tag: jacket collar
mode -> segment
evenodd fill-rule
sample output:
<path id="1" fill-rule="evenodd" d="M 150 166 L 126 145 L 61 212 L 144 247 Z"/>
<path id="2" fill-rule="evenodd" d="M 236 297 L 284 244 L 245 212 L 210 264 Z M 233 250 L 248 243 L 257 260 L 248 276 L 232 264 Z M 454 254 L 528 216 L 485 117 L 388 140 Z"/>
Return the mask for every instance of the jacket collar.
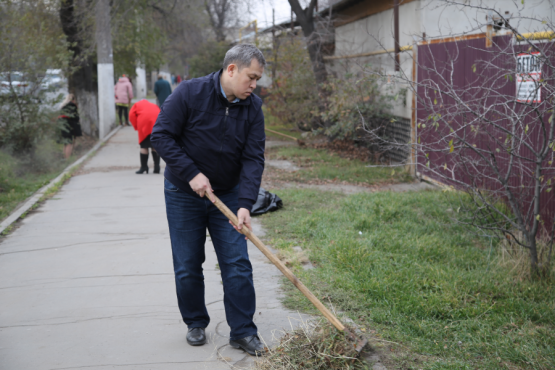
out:
<path id="1" fill-rule="evenodd" d="M 214 73 L 212 79 L 213 77 L 213 81 L 216 93 L 218 96 L 220 100 L 226 107 L 238 105 L 249 105 L 251 102 L 251 96 L 248 96 L 247 98 L 236 103 L 231 103 L 226 97 L 225 98 L 221 92 L 221 90 L 220 77 L 223 72 L 223 68 L 219 71 Z"/>

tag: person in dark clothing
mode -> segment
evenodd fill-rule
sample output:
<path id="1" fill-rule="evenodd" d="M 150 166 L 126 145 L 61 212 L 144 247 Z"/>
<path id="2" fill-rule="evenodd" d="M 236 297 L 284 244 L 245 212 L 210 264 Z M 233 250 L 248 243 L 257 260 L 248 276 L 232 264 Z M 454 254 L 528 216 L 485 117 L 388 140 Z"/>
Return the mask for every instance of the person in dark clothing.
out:
<path id="1" fill-rule="evenodd" d="M 61 127 L 61 136 L 64 147 L 63 152 L 66 159 L 70 157 L 75 143 L 75 138 L 82 136 L 82 133 L 78 111 L 77 100 L 73 94 L 68 94 L 60 106 L 62 114 L 58 117 Z"/>
<path id="2" fill-rule="evenodd" d="M 162 75 L 160 74 L 154 86 L 154 92 L 158 100 L 159 105 L 161 108 L 165 101 L 172 92 L 170 83 L 164 79 Z"/>
<path id="3" fill-rule="evenodd" d="M 163 105 L 151 135 L 151 143 L 166 163 L 164 187 L 174 266 L 178 305 L 183 319 L 188 327 L 187 340 L 190 345 L 201 345 L 207 342 L 205 330 L 210 321 L 205 302 L 203 264 L 205 257 L 204 247 L 207 227 L 218 258 L 224 290 L 224 304 L 227 321 L 231 329 L 230 345 L 244 350 L 252 355 L 264 354 L 264 347 L 257 335 L 257 328 L 253 321 L 256 305 L 251 263 L 248 256 L 246 240 L 238 231 L 244 227 L 251 229 L 250 212 L 257 198 L 264 166 L 265 133 L 261 99 L 253 94 L 257 82 L 262 76 L 266 62 L 263 55 L 253 44 L 238 44 L 226 53 L 222 70 L 203 77 L 182 82 Z M 238 216 L 239 224 L 234 227 L 214 204 L 214 193 Z"/>

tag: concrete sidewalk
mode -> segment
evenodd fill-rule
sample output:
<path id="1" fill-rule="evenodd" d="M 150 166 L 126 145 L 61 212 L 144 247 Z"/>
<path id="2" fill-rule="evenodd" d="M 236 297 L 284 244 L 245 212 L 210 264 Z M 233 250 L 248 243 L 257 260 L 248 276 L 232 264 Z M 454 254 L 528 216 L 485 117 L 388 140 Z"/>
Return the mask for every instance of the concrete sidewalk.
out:
<path id="1" fill-rule="evenodd" d="M 19 228 L 0 242 L 0 369 L 18 370 L 61 369 L 214 369 L 247 368 L 253 361 L 247 354 L 228 345 L 229 328 L 225 320 L 222 285 L 215 254 L 209 238 L 206 247 L 207 259 L 204 265 L 206 284 L 206 300 L 212 321 L 207 330 L 210 343 L 201 347 L 191 347 L 185 342 L 186 328 L 177 309 L 170 243 L 164 204 L 163 175 L 137 175 L 133 172 L 139 168 L 139 148 L 135 131 L 127 126 L 121 130 L 51 199 L 24 219 Z M 299 314 L 284 309 L 279 302 L 278 280 L 281 273 L 249 242 L 249 251 L 254 270 L 257 304 L 255 319 L 264 340 L 271 343 L 273 334 L 298 322 Z M 257 224 L 255 232 L 260 236 L 261 230 Z M 149 165 L 152 172 L 152 158 Z"/>

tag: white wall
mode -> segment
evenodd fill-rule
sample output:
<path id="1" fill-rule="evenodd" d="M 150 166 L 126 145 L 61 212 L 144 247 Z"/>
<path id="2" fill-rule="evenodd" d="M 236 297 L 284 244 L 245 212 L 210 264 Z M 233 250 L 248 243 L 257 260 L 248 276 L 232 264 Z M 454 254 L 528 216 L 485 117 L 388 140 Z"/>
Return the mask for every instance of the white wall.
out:
<path id="1" fill-rule="evenodd" d="M 350 55 L 394 48 L 394 36 L 393 9 L 385 11 L 336 28 L 335 39 L 336 45 L 335 56 Z M 378 71 L 393 77 L 385 80 L 387 93 L 395 95 L 408 87 L 394 76 L 399 75 L 395 71 L 395 63 L 393 54 L 383 54 L 374 56 L 345 59 L 337 59 L 326 63 L 328 67 L 340 77 L 344 73 L 356 73 L 360 75 L 374 71 Z M 418 34 L 421 28 L 420 1 L 414 1 L 399 7 L 400 33 L 400 45 L 411 45 L 414 41 L 413 35 Z M 398 96 L 391 113 L 399 117 L 410 118 L 412 114 L 411 106 L 412 94 L 408 91 Z M 412 76 L 412 52 L 402 52 L 400 57 L 401 67 L 401 75 L 410 80 Z"/>
<path id="2" fill-rule="evenodd" d="M 485 10 L 470 8 L 474 6 L 491 7 L 503 13 L 508 12 L 512 15 L 511 25 L 515 26 L 522 33 L 542 31 L 548 27 L 540 22 L 544 20 L 553 23 L 555 14 L 555 0 L 526 0 L 523 6 L 520 1 L 504 0 L 459 0 L 468 3 L 468 7 L 448 5 L 442 0 L 417 0 L 401 6 L 399 10 L 400 30 L 400 42 L 402 46 L 412 44 L 415 36 L 420 42 L 425 32 L 426 39 L 485 32 L 487 23 Z M 393 9 L 385 11 L 336 28 L 335 32 L 336 48 L 335 55 L 350 55 L 394 47 Z M 527 18 L 535 18 L 540 21 L 533 21 Z"/>
<path id="3" fill-rule="evenodd" d="M 336 46 L 335 55 L 346 55 L 355 54 L 384 49 L 394 48 L 394 28 L 393 17 L 394 11 L 391 9 L 336 28 L 335 33 L 335 38 Z M 401 5 L 399 9 L 400 31 L 400 45 L 407 45 L 412 44 L 413 40 L 412 35 L 419 33 L 421 27 L 420 6 L 420 1 L 414 1 L 404 5 Z"/>
<path id="4" fill-rule="evenodd" d="M 523 5 L 521 1 L 505 0 L 460 0 L 469 6 L 446 6 L 443 0 L 420 0 L 419 3 L 422 27 L 421 32 L 425 32 L 427 37 L 434 38 L 463 34 L 469 34 L 485 32 L 487 23 L 486 19 L 487 11 L 471 7 L 478 6 L 489 8 L 493 8 L 503 14 L 508 11 L 513 18 L 510 24 L 522 33 L 534 32 L 545 30 L 546 26 L 540 22 L 545 19 L 553 23 L 555 0 L 525 0 Z M 524 18 L 534 18 L 540 21 L 533 21 Z"/>
<path id="5" fill-rule="evenodd" d="M 468 7 L 448 5 L 442 0 L 417 0 L 401 6 L 399 11 L 400 29 L 400 42 L 401 46 L 412 44 L 415 36 L 420 42 L 425 32 L 427 39 L 464 34 L 468 34 L 486 32 L 486 10 L 473 9 L 471 6 L 491 7 L 498 10 L 502 13 L 509 12 L 512 16 L 511 25 L 515 26 L 522 33 L 542 31 L 548 27 L 540 22 L 545 19 L 549 22 L 554 22 L 555 10 L 555 0 L 526 0 L 523 6 L 520 1 L 504 0 L 459 0 L 468 3 Z M 336 50 L 335 55 L 349 55 L 390 48 L 394 48 L 393 9 L 385 11 L 336 28 L 335 33 Z M 535 18 L 540 21 L 533 21 L 524 18 Z"/>
<path id="6" fill-rule="evenodd" d="M 486 11 L 459 6 L 446 5 L 444 0 L 417 0 L 400 6 L 399 10 L 400 32 L 400 46 L 410 45 L 417 41 L 422 41 L 424 31 L 427 39 L 466 34 L 486 32 Z M 335 28 L 335 56 L 344 56 L 394 48 L 394 36 L 393 9 L 391 9 Z M 523 33 L 545 30 L 546 26 L 540 21 L 546 19 L 552 23 L 555 15 L 555 0 L 525 0 L 523 6 L 520 1 L 504 0 L 459 0 L 471 6 L 480 5 L 484 7 L 492 7 L 504 14 L 507 10 L 513 17 L 511 24 Z M 393 54 L 383 54 L 374 56 L 332 60 L 326 63 L 329 69 L 339 76 L 347 72 L 361 74 L 376 70 L 387 75 L 395 76 Z M 411 107 L 412 95 L 409 90 L 404 99 L 398 100 L 390 113 L 410 119 L 412 112 Z M 402 52 L 401 57 L 401 79 L 412 79 L 412 52 Z M 408 86 L 391 78 L 389 80 L 393 85 L 393 91 L 400 91 Z M 541 22 L 533 22 L 523 18 L 535 17 Z"/>

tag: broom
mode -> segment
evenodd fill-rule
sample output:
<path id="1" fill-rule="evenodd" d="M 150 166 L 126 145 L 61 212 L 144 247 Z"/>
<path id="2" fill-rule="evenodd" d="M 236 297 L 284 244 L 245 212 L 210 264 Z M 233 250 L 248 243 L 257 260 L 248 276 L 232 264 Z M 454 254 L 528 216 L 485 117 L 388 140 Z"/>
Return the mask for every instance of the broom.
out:
<path id="1" fill-rule="evenodd" d="M 255 234 L 246 227 L 243 227 L 240 231 L 280 270 L 323 315 L 336 329 L 345 333 L 354 343 L 355 349 L 359 354 L 368 341 L 365 337 L 358 337 L 344 326 L 327 307 L 323 305 L 317 297 L 288 269 L 263 243 Z M 214 199 L 214 204 L 236 227 L 238 224 L 238 220 L 236 215 L 215 195 L 211 194 Z"/>

